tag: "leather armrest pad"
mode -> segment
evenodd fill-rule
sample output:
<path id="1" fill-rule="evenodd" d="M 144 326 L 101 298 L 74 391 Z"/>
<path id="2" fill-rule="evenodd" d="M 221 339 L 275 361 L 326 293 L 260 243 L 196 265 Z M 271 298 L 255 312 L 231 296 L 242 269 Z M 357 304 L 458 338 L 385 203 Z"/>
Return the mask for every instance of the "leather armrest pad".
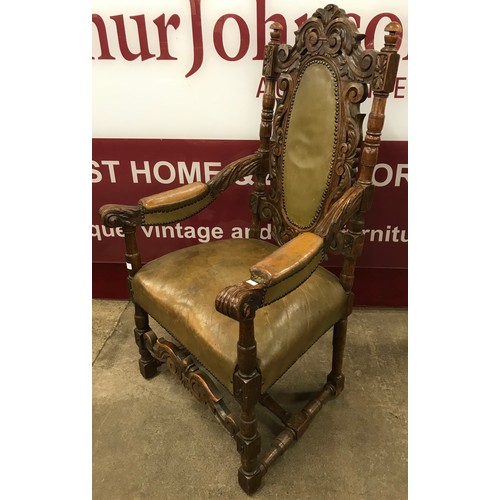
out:
<path id="1" fill-rule="evenodd" d="M 195 182 L 180 187 L 146 197 L 142 198 L 139 202 L 146 212 L 151 211 L 168 210 L 166 211 L 174 210 L 199 199 L 207 194 L 209 190 L 208 186 L 206 184 L 199 182 Z"/>
<path id="2" fill-rule="evenodd" d="M 272 286 L 292 276 L 305 268 L 314 261 L 318 254 L 322 254 L 324 241 L 321 237 L 313 233 L 307 232 L 299 235 L 250 268 L 252 279 L 260 283 L 264 283 L 268 286 Z"/>

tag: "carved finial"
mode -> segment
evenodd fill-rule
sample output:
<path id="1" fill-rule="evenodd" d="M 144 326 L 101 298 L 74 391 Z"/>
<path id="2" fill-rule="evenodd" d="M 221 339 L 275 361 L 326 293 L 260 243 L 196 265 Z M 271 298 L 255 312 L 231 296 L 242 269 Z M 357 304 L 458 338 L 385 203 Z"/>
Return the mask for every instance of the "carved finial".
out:
<path id="1" fill-rule="evenodd" d="M 385 45 L 385 49 L 394 48 L 402 32 L 402 28 L 400 24 L 396 22 L 391 22 L 385 27 L 385 31 L 390 34 L 384 36 Z"/>
<path id="2" fill-rule="evenodd" d="M 283 28 L 281 24 L 277 22 L 273 22 L 270 27 L 271 31 L 270 36 L 271 34 L 271 39 L 274 41 L 279 42 L 281 35 L 282 30 Z"/>

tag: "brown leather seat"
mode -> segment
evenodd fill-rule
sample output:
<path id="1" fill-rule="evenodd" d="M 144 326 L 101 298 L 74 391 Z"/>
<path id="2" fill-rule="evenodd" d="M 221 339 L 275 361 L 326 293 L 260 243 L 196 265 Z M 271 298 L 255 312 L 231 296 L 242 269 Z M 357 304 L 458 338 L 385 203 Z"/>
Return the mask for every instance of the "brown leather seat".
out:
<path id="1" fill-rule="evenodd" d="M 253 239 L 224 240 L 197 245 L 170 253 L 146 264 L 135 275 L 132 282 L 133 299 L 186 348 L 229 390 L 233 391 L 233 376 L 237 362 L 236 349 L 238 338 L 238 324 L 232 319 L 217 312 L 214 306 L 214 298 L 229 283 L 238 283 L 248 278 L 249 268 L 272 253 L 277 247 L 265 241 Z M 346 295 L 336 276 L 323 268 L 318 268 L 305 283 L 281 299 L 258 310 L 255 317 L 255 333 L 258 349 L 258 365 L 262 375 L 262 392 L 266 391 L 301 355 L 342 317 L 345 311 Z"/>

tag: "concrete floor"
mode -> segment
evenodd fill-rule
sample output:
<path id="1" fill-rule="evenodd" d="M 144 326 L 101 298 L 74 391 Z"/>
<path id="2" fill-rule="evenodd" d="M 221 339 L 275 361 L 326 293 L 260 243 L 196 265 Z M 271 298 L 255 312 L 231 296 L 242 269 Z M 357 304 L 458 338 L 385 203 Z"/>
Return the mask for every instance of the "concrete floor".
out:
<path id="1" fill-rule="evenodd" d="M 137 366 L 138 353 L 133 338 L 133 309 L 129 302 L 93 300 L 93 500 L 164 499 L 248 499 L 240 489 L 237 480 L 238 456 L 234 442 L 206 408 L 195 400 L 168 372 L 162 370 L 158 376 L 150 380 L 142 379 Z M 263 480 L 263 486 L 252 498 L 269 499 L 401 500 L 408 497 L 407 456 L 407 309 L 356 309 L 351 316 L 345 362 L 346 387 L 340 398 L 328 402 L 318 415 L 307 432 L 271 469 Z M 272 387 L 270 392 L 284 406 L 292 410 L 300 409 L 311 394 L 321 388 L 329 370 L 331 334 L 327 334 Z M 278 428 L 275 420 L 263 409 L 258 414 L 264 419 L 260 429 L 264 449 Z M 227 404 L 236 410 L 234 403 L 228 399 Z M 153 323 L 153 330 L 164 333 Z"/>

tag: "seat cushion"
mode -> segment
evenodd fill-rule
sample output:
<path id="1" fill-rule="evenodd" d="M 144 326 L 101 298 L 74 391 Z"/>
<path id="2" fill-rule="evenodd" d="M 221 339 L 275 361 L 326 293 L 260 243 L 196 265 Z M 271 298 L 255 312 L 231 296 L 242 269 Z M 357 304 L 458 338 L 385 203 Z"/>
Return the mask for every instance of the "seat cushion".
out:
<path id="1" fill-rule="evenodd" d="M 249 268 L 278 248 L 267 242 L 255 239 L 230 239 L 201 244 L 172 252 L 146 264 L 137 272 L 132 281 L 133 300 L 185 347 L 189 350 L 198 361 L 232 393 L 233 375 L 237 361 L 238 322 L 218 312 L 215 308 L 215 300 L 218 293 L 226 287 L 250 279 Z M 342 317 L 345 310 L 346 295 L 336 276 L 320 266 L 306 282 L 283 298 L 258 310 L 254 322 L 259 366 L 262 376 L 262 392 L 266 391 L 301 355 Z"/>

